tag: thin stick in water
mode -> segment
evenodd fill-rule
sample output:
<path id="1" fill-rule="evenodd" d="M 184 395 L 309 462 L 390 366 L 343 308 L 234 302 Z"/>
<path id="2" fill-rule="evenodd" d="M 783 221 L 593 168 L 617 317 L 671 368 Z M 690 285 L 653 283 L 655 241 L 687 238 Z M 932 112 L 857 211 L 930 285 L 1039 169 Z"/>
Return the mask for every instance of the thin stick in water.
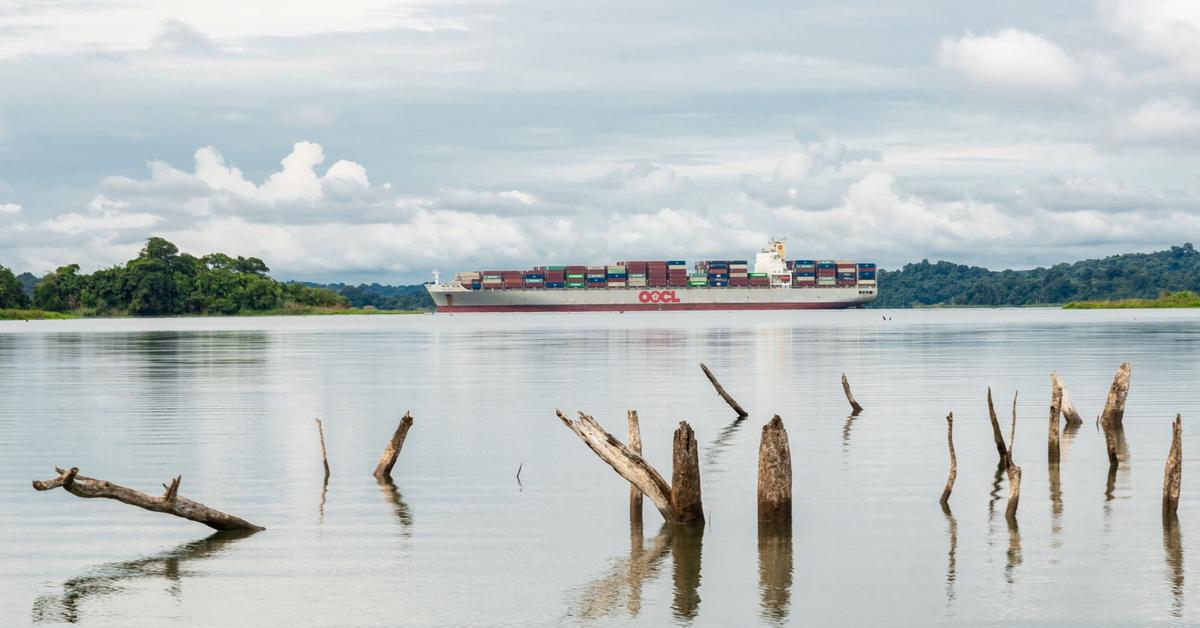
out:
<path id="1" fill-rule="evenodd" d="M 700 366 L 705 375 L 714 387 L 721 398 L 725 400 L 728 405 L 736 412 L 739 417 L 747 417 L 748 413 L 730 396 L 705 364 L 701 363 Z"/>

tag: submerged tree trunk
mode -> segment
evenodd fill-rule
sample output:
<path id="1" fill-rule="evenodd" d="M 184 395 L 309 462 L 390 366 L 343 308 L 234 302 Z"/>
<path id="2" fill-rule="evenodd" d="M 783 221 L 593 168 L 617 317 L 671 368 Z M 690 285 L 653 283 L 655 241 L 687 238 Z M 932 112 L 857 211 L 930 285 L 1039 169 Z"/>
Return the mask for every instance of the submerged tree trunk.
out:
<path id="1" fill-rule="evenodd" d="M 852 415 L 857 415 L 864 409 L 856 400 L 852 394 L 848 380 L 845 374 L 841 373 L 841 382 L 844 393 L 852 408 Z"/>
<path id="2" fill-rule="evenodd" d="M 704 524 L 704 518 L 700 477 L 698 446 L 692 429 L 686 421 L 681 421 L 674 435 L 673 448 L 672 483 L 670 489 L 671 506 L 673 515 L 671 521 L 675 523 L 693 524 Z"/>
<path id="3" fill-rule="evenodd" d="M 989 386 L 987 396 L 989 416 L 993 433 L 994 442 L 1000 458 L 1000 464 L 1007 466 L 1009 463 L 1009 454 L 1008 449 L 1005 444 L 1003 435 L 996 415 L 992 398 L 992 393 Z"/>
<path id="4" fill-rule="evenodd" d="M 792 480 L 791 457 L 787 431 L 780 417 L 776 414 L 762 429 L 759 452 L 758 469 L 757 498 L 758 518 L 760 522 L 790 522 L 792 517 Z"/>
<path id="5" fill-rule="evenodd" d="M 1014 522 L 1020 498 L 1020 488 L 1022 473 L 1021 468 L 1015 465 L 1013 461 L 1013 451 L 1015 443 L 1015 429 L 1017 417 L 1016 407 L 1017 401 L 1017 393 L 1015 393 L 1012 410 L 1012 419 L 1008 447 L 1006 471 L 1008 475 L 1010 490 L 1009 497 L 1006 508 L 1006 518 L 1010 523 Z"/>
<path id="6" fill-rule="evenodd" d="M 1061 408 L 1062 416 L 1065 420 L 1067 425 L 1081 425 L 1083 421 L 1080 415 L 1074 406 L 1068 389 L 1056 373 L 1051 373 L 1052 386 L 1061 390 Z"/>
<path id="7" fill-rule="evenodd" d="M 405 441 L 407 434 L 413 423 L 413 419 L 410 413 L 406 411 L 393 435 L 386 446 L 380 458 L 374 471 L 374 476 L 380 480 L 391 477 L 392 470 L 398 459 Z"/>
<path id="8" fill-rule="evenodd" d="M 700 366 L 703 372 L 710 382 L 714 387 L 721 398 L 725 400 L 728 405 L 737 413 L 738 417 L 743 418 L 747 417 L 748 413 L 730 396 L 705 364 L 701 363 Z"/>
<path id="9" fill-rule="evenodd" d="M 145 493 L 106 481 L 94 479 L 78 475 L 78 467 L 67 470 L 55 467 L 59 477 L 44 481 L 32 481 L 33 488 L 39 491 L 47 491 L 61 486 L 71 494 L 84 498 L 107 498 L 151 511 L 169 514 L 203 524 L 218 530 L 237 530 L 260 531 L 266 529 L 238 517 L 224 513 L 178 495 L 181 476 L 174 478 L 169 485 L 164 484 L 165 494 L 161 497 L 154 497 Z"/>
<path id="10" fill-rule="evenodd" d="M 1111 427 L 1121 427 L 1123 423 L 1123 416 L 1130 383 L 1131 371 L 1131 364 L 1126 362 L 1121 364 L 1114 377 L 1101 417 L 1101 423 Z"/>
<path id="11" fill-rule="evenodd" d="M 1181 415 L 1177 414 L 1172 426 L 1172 440 L 1165 466 L 1164 475 L 1162 510 L 1164 517 L 1174 516 L 1177 511 L 1181 491 L 1182 457 L 1182 434 Z"/>
<path id="12" fill-rule="evenodd" d="M 1062 410 L 1063 389 L 1056 375 L 1051 373 L 1052 394 L 1049 412 L 1048 439 L 1048 458 L 1051 463 L 1057 463 L 1060 459 L 1060 422 Z"/>
<path id="13" fill-rule="evenodd" d="M 560 410 L 556 410 L 557 415 L 566 427 L 572 430 L 584 443 L 616 472 L 641 490 L 654 504 L 666 521 L 676 521 L 671 502 L 672 489 L 654 467 L 647 462 L 640 456 L 603 429 L 595 419 L 579 411 L 578 419 L 573 421 L 565 416 Z"/>
<path id="14" fill-rule="evenodd" d="M 939 502 L 944 506 L 948 506 L 948 501 L 951 495 L 956 478 L 957 470 L 957 466 L 953 435 L 953 413 L 951 412 L 946 416 L 947 426 L 947 435 L 950 463 L 949 475 Z"/>
<path id="15" fill-rule="evenodd" d="M 324 479 L 327 484 L 330 477 L 330 467 L 328 460 L 322 423 L 320 419 L 316 417 L 315 423 L 318 429 L 324 470 Z"/>
<path id="16" fill-rule="evenodd" d="M 631 409 L 627 411 L 628 445 L 631 451 L 640 456 L 642 452 L 642 442 L 640 434 L 640 425 L 637 410 Z M 631 483 L 630 488 L 630 520 L 640 526 L 643 512 L 643 496 L 641 491 Z"/>

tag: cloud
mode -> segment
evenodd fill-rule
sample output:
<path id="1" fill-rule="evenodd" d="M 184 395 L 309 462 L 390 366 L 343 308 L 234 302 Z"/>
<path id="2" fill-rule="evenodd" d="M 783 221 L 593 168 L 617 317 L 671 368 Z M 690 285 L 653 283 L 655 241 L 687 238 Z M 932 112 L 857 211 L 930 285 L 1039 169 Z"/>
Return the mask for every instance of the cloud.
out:
<path id="1" fill-rule="evenodd" d="M 163 28 L 160 34 L 154 38 L 154 45 L 159 48 L 175 52 L 206 53 L 217 52 L 217 47 L 213 41 L 199 31 L 176 19 L 166 19 L 163 24 Z"/>
<path id="2" fill-rule="evenodd" d="M 479 213 L 491 213 L 503 215 L 536 214 L 544 213 L 550 209 L 538 199 L 535 195 L 515 189 L 497 192 L 453 188 L 440 191 L 435 200 L 437 206 L 455 210 Z"/>
<path id="3" fill-rule="evenodd" d="M 23 208 L 20 204 L 12 203 L 0 203 L 0 216 L 14 216 L 22 212 Z"/>
<path id="4" fill-rule="evenodd" d="M 287 124 L 294 126 L 302 126 L 306 127 L 319 126 L 326 126 L 332 123 L 335 119 L 334 114 L 321 106 L 310 104 L 301 104 L 293 107 L 285 111 L 282 115 L 281 119 Z"/>
<path id="5" fill-rule="evenodd" d="M 770 179 L 765 180 L 753 175 L 742 176 L 741 189 L 750 197 L 774 206 L 782 206 L 804 203 L 825 206 L 837 197 L 840 191 L 833 191 L 837 184 L 829 178 L 842 172 L 847 166 L 877 162 L 883 158 L 879 151 L 853 150 L 837 139 L 829 139 L 807 142 L 797 151 L 777 162 Z"/>
<path id="6" fill-rule="evenodd" d="M 1112 138 L 1118 143 L 1141 144 L 1194 144 L 1200 141 L 1200 111 L 1189 99 L 1177 96 L 1148 100 L 1131 114 L 1116 123 L 1111 131 Z"/>
<path id="7" fill-rule="evenodd" d="M 1054 43 L 1035 34 L 1011 28 L 990 36 L 968 33 L 958 39 L 946 38 L 942 40 L 938 54 L 938 61 L 943 66 L 958 70 L 970 81 L 977 84 L 1015 92 L 1042 93 L 1062 92 L 1077 87 L 1083 79 L 1083 72 L 1075 59 Z"/>
<path id="8" fill-rule="evenodd" d="M 1115 177 L 1089 176 L 1065 179 L 1050 178 L 1020 192 L 1028 197 L 1027 202 L 1051 211 L 1087 211 L 1110 212 L 1147 211 L 1169 209 L 1187 211 L 1194 207 L 1197 199 L 1182 192 L 1165 193 L 1134 185 Z"/>
<path id="9" fill-rule="evenodd" d="M 1139 50 L 1171 65 L 1178 75 L 1185 75 L 1194 80 L 1200 76 L 1200 5 L 1191 0 L 1106 0 L 1100 4 L 1101 19 L 1108 29 L 1122 36 Z"/>
<path id="10" fill-rule="evenodd" d="M 161 222 L 161 217 L 153 214 L 141 212 L 127 212 L 128 203 L 110 200 L 101 194 L 91 200 L 87 213 L 71 212 L 41 222 L 39 226 L 49 232 L 66 235 L 89 234 L 94 236 L 99 232 L 115 234 L 129 230 L 145 230 Z"/>

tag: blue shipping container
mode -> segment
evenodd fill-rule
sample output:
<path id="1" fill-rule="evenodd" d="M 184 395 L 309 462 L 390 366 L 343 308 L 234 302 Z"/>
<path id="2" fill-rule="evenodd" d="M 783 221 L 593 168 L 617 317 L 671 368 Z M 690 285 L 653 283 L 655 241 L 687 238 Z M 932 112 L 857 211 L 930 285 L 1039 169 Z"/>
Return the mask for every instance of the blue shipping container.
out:
<path id="1" fill-rule="evenodd" d="M 810 266 L 816 263 L 814 260 L 809 259 L 807 260 L 795 260 L 793 264 L 800 266 Z"/>
<path id="2" fill-rule="evenodd" d="M 811 271 L 798 271 L 792 274 L 797 277 L 814 277 L 816 272 Z"/>
<path id="3" fill-rule="evenodd" d="M 565 286 L 565 282 L 548 282 L 544 284 L 544 287 L 549 288 L 562 288 Z"/>
<path id="4" fill-rule="evenodd" d="M 675 266 L 686 265 L 686 261 L 684 260 L 671 260 L 667 262 L 668 266 Z"/>

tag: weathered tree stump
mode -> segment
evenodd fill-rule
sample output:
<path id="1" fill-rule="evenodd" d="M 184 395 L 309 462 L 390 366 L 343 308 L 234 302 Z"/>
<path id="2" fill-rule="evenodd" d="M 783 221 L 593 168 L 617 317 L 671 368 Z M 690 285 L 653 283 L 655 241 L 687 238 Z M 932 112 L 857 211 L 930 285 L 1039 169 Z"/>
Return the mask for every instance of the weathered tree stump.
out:
<path id="1" fill-rule="evenodd" d="M 413 419 L 410 412 L 406 411 L 393 435 L 386 446 L 380 458 L 374 471 L 374 476 L 380 480 L 391 477 L 392 470 L 398 459 L 405 441 L 407 434 L 413 423 Z"/>
<path id="2" fill-rule="evenodd" d="M 940 499 L 940 504 L 947 506 L 951 495 L 956 478 L 957 470 L 957 465 L 953 437 L 953 413 L 951 412 L 946 416 L 947 426 L 947 435 L 950 463 L 949 475 Z"/>
<path id="3" fill-rule="evenodd" d="M 1056 373 L 1051 373 L 1052 387 L 1061 390 L 1061 400 L 1060 404 L 1062 415 L 1065 420 L 1067 425 L 1081 425 L 1083 421 L 1080 415 L 1074 406 L 1068 389 Z"/>
<path id="4" fill-rule="evenodd" d="M 1119 368 L 1114 377 L 1101 417 L 1102 424 L 1112 427 L 1121 427 L 1130 383 L 1131 371 L 1131 363 L 1125 362 Z"/>
<path id="5" fill-rule="evenodd" d="M 1060 461 L 1060 422 L 1062 411 L 1063 390 L 1057 376 L 1051 373 L 1052 395 L 1049 410 L 1048 441 L 1048 458 L 1052 464 Z"/>
<path id="6" fill-rule="evenodd" d="M 841 382 L 845 396 L 850 404 L 852 409 L 852 416 L 859 414 L 864 409 L 856 400 L 853 395 L 846 375 L 842 372 L 841 377 Z"/>
<path id="7" fill-rule="evenodd" d="M 692 429 L 686 421 L 681 421 L 674 434 L 673 449 L 672 482 L 670 490 L 670 496 L 672 512 L 672 522 L 687 524 L 704 524 L 704 518 L 700 477 L 698 446 Z"/>
<path id="8" fill-rule="evenodd" d="M 780 417 L 776 415 L 763 426 L 760 442 L 758 465 L 757 500 L 758 518 L 760 522 L 790 522 L 792 518 L 792 474 L 790 449 L 787 432 Z"/>
<path id="9" fill-rule="evenodd" d="M 1182 458 L 1182 434 L 1181 415 L 1177 414 L 1172 426 L 1172 440 L 1165 465 L 1164 474 L 1162 510 L 1164 517 L 1176 515 L 1181 490 Z"/>
<path id="10" fill-rule="evenodd" d="M 322 422 L 319 418 L 315 418 L 315 423 L 318 429 L 324 472 L 324 479 L 327 484 L 330 477 L 330 466 L 328 462 L 327 452 L 326 448 Z"/>
<path id="11" fill-rule="evenodd" d="M 989 386 L 987 394 L 988 409 L 995 445 L 999 455 L 1001 464 L 1007 466 L 1009 462 L 1009 455 L 993 404 L 991 388 Z"/>
<path id="12" fill-rule="evenodd" d="M 67 470 L 56 467 L 59 476 L 50 480 L 32 482 L 33 488 L 39 491 L 47 491 L 61 486 L 70 493 L 82 498 L 107 498 L 151 511 L 169 514 L 206 525 L 217 530 L 236 530 L 259 531 L 266 529 L 238 517 L 214 509 L 178 495 L 181 476 L 177 476 L 169 484 L 163 484 L 165 491 L 163 497 L 154 497 L 145 493 L 109 482 L 78 475 L 78 467 Z"/>
<path id="13" fill-rule="evenodd" d="M 629 449 L 640 456 L 642 452 L 642 442 L 640 434 L 640 427 L 639 418 L 636 410 L 630 408 L 627 412 L 628 442 Z M 630 520 L 640 526 L 643 513 L 643 493 L 631 482 L 630 489 Z"/>
<path id="14" fill-rule="evenodd" d="M 739 417 L 743 418 L 748 416 L 747 412 L 730 396 L 705 364 L 701 363 L 700 366 L 703 372 L 713 386 L 720 397 L 736 412 Z"/>
<path id="15" fill-rule="evenodd" d="M 564 424 L 576 434 L 586 445 L 621 476 L 639 488 L 644 495 L 656 506 L 666 521 L 675 522 L 675 517 L 671 502 L 672 489 L 653 466 L 602 428 L 594 418 L 582 412 L 578 412 L 578 419 L 573 421 L 565 416 L 560 410 L 556 410 L 556 414 Z"/>
<path id="16" fill-rule="evenodd" d="M 1006 508 L 1006 519 L 1011 523 L 1015 523 L 1015 519 L 1020 497 L 1020 488 L 1022 473 L 1021 468 L 1013 463 L 1013 451 L 1015 443 L 1015 429 L 1017 417 L 1016 408 L 1018 394 L 1014 393 L 1011 428 L 1007 452 L 1007 460 L 1006 469 L 1008 476 L 1010 492 Z"/>

